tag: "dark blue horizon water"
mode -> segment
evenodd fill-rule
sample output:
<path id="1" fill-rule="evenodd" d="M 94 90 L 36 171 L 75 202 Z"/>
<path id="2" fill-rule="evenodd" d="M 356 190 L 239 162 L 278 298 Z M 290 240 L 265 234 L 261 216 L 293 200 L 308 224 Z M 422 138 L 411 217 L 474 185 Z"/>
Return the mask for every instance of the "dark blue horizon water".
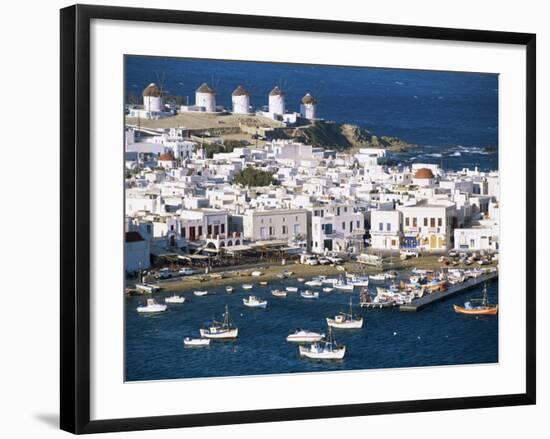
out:
<path id="1" fill-rule="evenodd" d="M 356 124 L 379 135 L 395 136 L 423 147 L 408 155 L 397 154 L 396 158 L 408 161 L 412 158 L 423 163 L 443 164 L 447 168 L 458 169 L 477 166 L 485 170 L 498 169 L 498 153 L 484 153 L 483 147 L 498 149 L 498 74 L 393 69 L 234 61 L 126 56 L 126 92 L 137 95 L 151 82 L 161 83 L 168 93 L 186 96 L 194 103 L 194 90 L 204 81 L 215 87 L 217 104 L 231 109 L 231 93 L 240 83 L 251 92 L 251 104 L 256 107 L 267 105 L 267 93 L 277 84 L 286 92 L 287 109 L 299 112 L 300 98 L 309 91 L 317 98 L 319 117 L 341 123 Z"/>
<path id="2" fill-rule="evenodd" d="M 286 299 L 270 296 L 271 289 L 299 284 L 291 280 L 271 282 L 267 287 L 256 285 L 253 290 L 245 291 L 237 285 L 233 294 L 226 294 L 224 287 L 210 288 L 208 296 L 195 297 L 190 290 L 180 292 L 187 298 L 184 304 L 169 304 L 167 312 L 145 315 L 137 313 L 136 307 L 145 301 L 145 297 L 126 297 L 126 381 L 133 381 L 288 373 L 474 364 L 498 362 L 498 316 L 466 316 L 455 313 L 452 306 L 481 295 L 480 288 L 466 291 L 446 301 L 436 303 L 417 313 L 400 312 L 397 308 L 378 310 L 359 309 L 357 294 L 339 292 L 325 293 L 318 288 L 322 297 L 317 300 L 302 299 L 297 293 L 289 293 Z M 298 328 L 327 332 L 325 318 L 347 308 L 351 296 L 354 303 L 354 311 L 364 317 L 364 327 L 359 330 L 334 330 L 335 339 L 348 347 L 343 361 L 321 362 L 301 359 L 298 354 L 298 345 L 286 342 L 286 336 Z M 183 347 L 183 338 L 187 336 L 198 338 L 200 326 L 215 316 L 219 320 L 227 304 L 232 320 L 239 329 L 239 338 L 234 341 L 212 341 L 210 347 L 200 348 Z M 268 299 L 268 308 L 264 310 L 247 308 L 241 303 L 250 293 Z M 498 283 L 488 283 L 489 301 L 497 303 Z M 164 297 L 172 294 L 156 294 L 157 302 L 162 303 Z"/>

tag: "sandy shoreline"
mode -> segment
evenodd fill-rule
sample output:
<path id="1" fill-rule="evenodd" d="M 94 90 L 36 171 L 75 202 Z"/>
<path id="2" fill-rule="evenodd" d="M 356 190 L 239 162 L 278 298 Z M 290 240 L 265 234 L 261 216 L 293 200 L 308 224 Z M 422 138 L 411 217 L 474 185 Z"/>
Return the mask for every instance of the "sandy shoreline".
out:
<path id="1" fill-rule="evenodd" d="M 283 266 L 279 263 L 267 263 L 262 266 L 251 268 L 229 268 L 224 272 L 196 275 L 155 282 L 165 292 L 195 289 L 204 289 L 228 285 L 236 285 L 244 283 L 251 283 L 256 284 L 260 282 L 278 280 L 278 275 L 285 271 L 293 271 L 292 280 L 299 277 L 308 278 L 320 275 L 335 276 L 345 273 L 334 266 L 311 266 L 291 263 Z M 371 274 L 386 270 L 409 270 L 416 267 L 422 269 L 441 270 L 442 264 L 438 261 L 439 255 L 429 255 L 402 261 L 396 258 L 394 264 L 385 264 L 383 269 L 376 267 L 362 265 L 355 262 L 348 262 L 343 265 L 347 273 L 358 273 Z M 252 271 L 259 271 L 263 274 L 257 277 L 251 276 Z M 467 267 L 461 265 L 456 268 L 474 268 L 474 265 Z M 486 267 L 494 266 L 495 264 L 483 266 Z"/>

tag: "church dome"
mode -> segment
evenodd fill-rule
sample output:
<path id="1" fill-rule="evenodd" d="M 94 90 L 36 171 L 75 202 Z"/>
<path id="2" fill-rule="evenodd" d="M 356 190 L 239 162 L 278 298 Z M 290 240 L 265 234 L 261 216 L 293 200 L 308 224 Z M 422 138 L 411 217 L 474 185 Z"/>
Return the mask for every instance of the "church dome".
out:
<path id="1" fill-rule="evenodd" d="M 429 168 L 421 168 L 417 170 L 414 177 L 416 179 L 432 179 L 434 178 L 434 174 L 432 172 Z"/>

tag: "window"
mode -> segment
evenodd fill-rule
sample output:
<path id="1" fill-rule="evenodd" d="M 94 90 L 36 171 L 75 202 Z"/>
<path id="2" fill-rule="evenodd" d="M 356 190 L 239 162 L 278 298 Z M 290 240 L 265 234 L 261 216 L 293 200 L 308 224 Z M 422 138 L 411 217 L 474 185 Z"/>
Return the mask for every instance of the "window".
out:
<path id="1" fill-rule="evenodd" d="M 379 231 L 383 231 L 383 223 L 380 222 L 379 225 Z"/>
<path id="2" fill-rule="evenodd" d="M 294 227 L 294 234 L 299 234 L 300 232 L 300 224 L 295 224 Z"/>
<path id="3" fill-rule="evenodd" d="M 184 239 L 186 236 L 186 230 L 183 226 L 181 229 L 181 235 Z"/>
<path id="4" fill-rule="evenodd" d="M 283 225 L 282 228 L 282 232 L 283 234 L 287 234 L 288 233 L 288 229 L 287 226 Z"/>
<path id="5" fill-rule="evenodd" d="M 356 225 L 357 228 L 360 228 L 360 222 L 361 221 L 357 220 Z"/>
<path id="6" fill-rule="evenodd" d="M 405 220 L 405 225 L 408 226 L 410 225 L 409 217 L 406 217 Z"/>
<path id="7" fill-rule="evenodd" d="M 346 207 L 344 207 L 344 212 L 346 212 L 347 214 L 348 208 Z"/>
<path id="8" fill-rule="evenodd" d="M 433 228 L 435 227 L 435 218 L 430 218 L 430 227 Z"/>
<path id="9" fill-rule="evenodd" d="M 340 207 L 338 207 L 337 210 L 337 214 L 339 217 L 340 213 Z"/>
<path id="10" fill-rule="evenodd" d="M 270 226 L 269 229 L 269 234 L 270 236 L 274 235 L 274 227 Z"/>
<path id="11" fill-rule="evenodd" d="M 170 227 L 170 230 L 173 231 L 174 231 L 174 227 L 173 223 Z"/>
<path id="12" fill-rule="evenodd" d="M 207 227 L 207 232 L 210 236 L 212 233 L 212 227 L 213 226 L 209 225 Z"/>
<path id="13" fill-rule="evenodd" d="M 429 218 L 425 217 L 423 223 L 424 221 L 424 227 L 427 227 L 428 225 L 428 219 Z"/>
<path id="14" fill-rule="evenodd" d="M 386 225 L 386 229 L 387 231 L 391 231 L 391 223 L 387 223 Z"/>
<path id="15" fill-rule="evenodd" d="M 225 224 L 221 224 L 220 227 L 220 233 L 223 234 L 225 233 Z"/>
<path id="16" fill-rule="evenodd" d="M 201 236 L 202 234 L 202 226 L 198 226 L 198 235 Z"/>
<path id="17" fill-rule="evenodd" d="M 346 230 L 346 226 L 345 222 L 342 222 L 342 230 L 346 231 L 344 230 Z"/>
<path id="18" fill-rule="evenodd" d="M 353 231 L 353 221 L 350 221 L 349 226 L 350 224 L 350 229 L 349 227 L 350 232 Z"/>
<path id="19" fill-rule="evenodd" d="M 417 218 L 415 217 L 413 217 L 413 221 L 412 221 L 413 223 L 413 227 L 416 228 L 417 226 Z"/>
<path id="20" fill-rule="evenodd" d="M 437 222 L 438 220 L 438 227 L 441 227 L 442 225 L 442 218 L 438 218 Z"/>

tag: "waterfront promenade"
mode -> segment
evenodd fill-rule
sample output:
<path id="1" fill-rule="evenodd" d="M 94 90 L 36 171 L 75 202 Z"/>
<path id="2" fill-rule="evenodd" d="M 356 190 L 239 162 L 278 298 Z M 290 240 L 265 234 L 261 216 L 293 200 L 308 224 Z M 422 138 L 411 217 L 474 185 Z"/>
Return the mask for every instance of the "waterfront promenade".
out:
<path id="1" fill-rule="evenodd" d="M 410 304 L 400 305 L 400 311 L 409 312 L 416 312 L 438 301 L 444 300 L 461 292 L 479 285 L 485 282 L 493 281 L 498 278 L 498 272 L 485 274 L 473 279 L 470 279 L 460 284 L 453 285 L 446 290 L 441 292 L 436 292 L 431 294 L 425 295 L 422 298 L 414 299 Z"/>

